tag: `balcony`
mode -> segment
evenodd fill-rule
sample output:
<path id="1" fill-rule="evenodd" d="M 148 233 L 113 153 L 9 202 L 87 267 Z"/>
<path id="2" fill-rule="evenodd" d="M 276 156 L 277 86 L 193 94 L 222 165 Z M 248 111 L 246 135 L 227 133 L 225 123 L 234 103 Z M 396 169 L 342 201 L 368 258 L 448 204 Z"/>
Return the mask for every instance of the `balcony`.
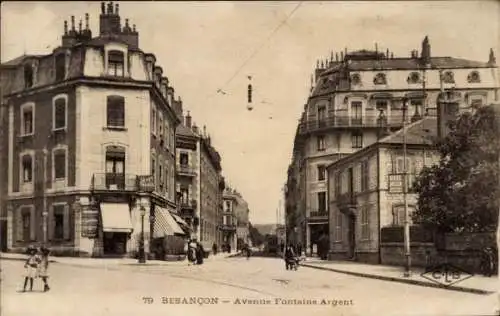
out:
<path id="1" fill-rule="evenodd" d="M 321 210 L 319 211 L 311 211 L 309 217 L 312 218 L 328 218 L 328 212 L 325 210 Z"/>
<path id="2" fill-rule="evenodd" d="M 334 128 L 363 128 L 370 127 L 375 128 L 380 126 L 379 124 L 380 118 L 378 114 L 376 115 L 367 115 L 359 117 L 346 116 L 348 115 L 330 117 L 319 120 L 315 119 L 306 121 L 299 124 L 299 133 L 302 134 Z M 401 127 L 403 123 L 403 115 L 386 115 L 387 125 L 388 127 L 393 128 Z"/>
<path id="3" fill-rule="evenodd" d="M 179 215 L 184 219 L 188 218 L 193 219 L 195 216 L 195 212 L 193 208 L 181 208 Z"/>
<path id="4" fill-rule="evenodd" d="M 181 209 L 195 209 L 197 205 L 197 200 L 193 199 L 190 200 L 186 199 L 181 199 L 179 202 Z"/>
<path id="5" fill-rule="evenodd" d="M 389 192 L 392 193 L 403 193 L 404 175 L 404 173 L 397 173 L 393 174 L 389 174 L 388 176 Z M 407 193 L 414 193 L 414 189 L 413 185 L 415 181 L 416 177 L 416 174 L 412 173 L 408 173 L 407 176 Z"/>
<path id="6" fill-rule="evenodd" d="M 177 173 L 180 175 L 188 176 L 192 177 L 196 175 L 195 167 L 194 169 L 193 167 L 186 165 L 184 165 L 180 164 L 182 165 L 177 165 Z"/>
<path id="7" fill-rule="evenodd" d="M 219 225 L 219 230 L 227 232 L 235 232 L 236 230 L 236 225 L 235 225 L 221 224 L 223 225 Z"/>
<path id="8" fill-rule="evenodd" d="M 137 175 L 116 173 L 97 173 L 92 176 L 91 189 L 93 191 L 114 191 L 131 192 L 138 191 L 138 179 Z"/>

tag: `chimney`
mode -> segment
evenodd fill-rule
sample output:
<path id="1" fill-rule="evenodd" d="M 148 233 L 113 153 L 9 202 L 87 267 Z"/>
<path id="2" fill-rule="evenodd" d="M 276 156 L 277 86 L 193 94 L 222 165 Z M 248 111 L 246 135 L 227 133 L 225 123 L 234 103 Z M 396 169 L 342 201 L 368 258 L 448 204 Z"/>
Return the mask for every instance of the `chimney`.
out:
<path id="1" fill-rule="evenodd" d="M 185 117 L 185 126 L 189 128 L 193 128 L 197 126 L 196 125 L 192 126 L 192 117 L 190 115 L 190 111 L 187 111 L 187 115 Z"/>
<path id="2" fill-rule="evenodd" d="M 424 65 L 426 66 L 430 66 L 431 62 L 431 49 L 428 37 L 427 35 L 423 40 L 422 45 L 421 60 Z"/>
<path id="3" fill-rule="evenodd" d="M 489 56 L 488 65 L 493 66 L 497 65 L 496 64 L 496 58 L 492 47 L 490 50 Z"/>
<path id="4" fill-rule="evenodd" d="M 199 136 L 199 131 L 198 127 L 194 122 L 192 126 L 192 131 L 197 135 Z"/>

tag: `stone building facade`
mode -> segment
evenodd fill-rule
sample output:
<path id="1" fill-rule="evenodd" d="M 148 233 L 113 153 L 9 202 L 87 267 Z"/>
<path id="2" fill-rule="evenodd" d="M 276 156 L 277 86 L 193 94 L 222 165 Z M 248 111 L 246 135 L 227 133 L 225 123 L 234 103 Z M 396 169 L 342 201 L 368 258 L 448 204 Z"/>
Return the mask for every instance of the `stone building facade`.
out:
<path id="1" fill-rule="evenodd" d="M 134 256 L 137 250 L 143 222 L 146 253 L 150 253 L 149 245 L 153 238 L 175 233 L 166 228 L 165 221 L 176 222 L 170 217 L 176 213 L 175 192 L 175 129 L 180 122 L 172 108 L 174 92 L 153 54 L 143 52 L 138 45 L 139 33 L 127 18 L 122 26 L 118 5 L 101 3 L 99 36 L 93 37 L 89 25 L 89 15 L 85 14 L 85 25 L 76 29 L 73 16 L 70 28 L 65 21 L 61 45 L 48 55 L 24 55 L 1 65 L 3 102 L 7 108 L 8 124 L 2 125 L 7 136 L 7 151 L 1 151 L 2 161 L 6 160 L 8 172 L 1 203 L 7 210 L 8 225 L 7 234 L 9 251 L 21 251 L 31 243 L 47 243 L 55 253 L 91 256 Z"/>
<path id="2" fill-rule="evenodd" d="M 403 103 L 407 100 L 408 110 L 407 117 L 410 122 L 417 121 L 425 115 L 437 116 L 437 101 L 445 90 L 455 99 L 454 106 L 447 107 L 447 111 L 459 111 L 468 110 L 499 99 L 498 69 L 494 55 L 491 51 L 487 62 L 474 61 L 450 57 L 432 57 L 429 38 L 423 40 L 420 54 L 414 49 L 408 57 L 395 57 L 388 49 L 386 52 L 365 50 L 332 54 L 329 60 L 318 62 L 313 81 L 314 85 L 299 122 L 294 142 L 293 156 L 289 169 L 287 183 L 287 199 L 288 235 L 298 240 L 310 253 L 313 245 L 324 235 L 332 236 L 328 223 L 331 218 L 328 209 L 326 166 L 376 142 L 379 136 L 381 123 L 390 134 L 400 129 L 403 123 Z"/>

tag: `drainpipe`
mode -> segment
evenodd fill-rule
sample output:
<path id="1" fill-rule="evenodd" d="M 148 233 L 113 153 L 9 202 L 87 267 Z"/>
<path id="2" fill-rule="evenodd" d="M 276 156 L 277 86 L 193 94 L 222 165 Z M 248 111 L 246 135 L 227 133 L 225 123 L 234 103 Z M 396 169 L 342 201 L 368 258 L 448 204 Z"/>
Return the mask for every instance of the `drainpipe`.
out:
<path id="1" fill-rule="evenodd" d="M 381 195 L 380 174 L 380 148 L 381 147 L 377 146 L 377 168 L 376 166 L 377 172 L 377 196 L 378 212 L 377 210 L 378 216 L 378 263 L 380 264 L 382 263 L 381 244 Z"/>

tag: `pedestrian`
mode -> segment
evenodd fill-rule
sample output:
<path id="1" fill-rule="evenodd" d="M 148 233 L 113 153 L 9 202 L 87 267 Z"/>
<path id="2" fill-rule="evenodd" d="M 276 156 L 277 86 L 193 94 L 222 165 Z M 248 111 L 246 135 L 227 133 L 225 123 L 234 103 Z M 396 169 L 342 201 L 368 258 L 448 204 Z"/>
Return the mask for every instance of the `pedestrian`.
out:
<path id="1" fill-rule="evenodd" d="M 217 255 L 218 248 L 216 243 L 214 243 L 212 247 L 213 253 L 215 255 Z"/>
<path id="2" fill-rule="evenodd" d="M 49 275 L 48 274 L 49 256 L 50 250 L 44 247 L 41 247 L 39 253 L 40 258 L 40 262 L 38 266 L 38 270 L 37 274 L 42 280 L 44 284 L 44 288 L 44 292 L 51 290 L 48 284 L 48 279 Z"/>
<path id="3" fill-rule="evenodd" d="M 190 264 L 196 264 L 197 260 L 197 244 L 196 240 L 191 240 L 188 244 L 188 260 Z"/>
<path id="4" fill-rule="evenodd" d="M 204 249 L 201 243 L 197 243 L 196 259 L 196 263 L 199 265 L 203 264 L 204 258 Z"/>
<path id="5" fill-rule="evenodd" d="M 29 256 L 24 265 L 25 271 L 24 277 L 25 277 L 23 289 L 23 292 L 26 292 L 26 288 L 28 284 L 28 280 L 30 284 L 30 291 L 34 290 L 33 289 L 33 284 L 35 276 L 36 278 L 37 269 L 39 262 L 39 257 L 35 254 L 37 254 L 37 250 L 33 247 L 29 246 L 28 251 Z"/>
<path id="6" fill-rule="evenodd" d="M 284 254 L 284 258 L 286 266 L 286 270 L 292 269 L 294 266 L 295 258 L 295 254 L 292 247 L 289 245 L 288 245 L 285 250 Z"/>
<path id="7" fill-rule="evenodd" d="M 227 244 L 227 247 L 228 251 L 226 252 L 231 253 L 231 245 L 229 244 Z"/>

